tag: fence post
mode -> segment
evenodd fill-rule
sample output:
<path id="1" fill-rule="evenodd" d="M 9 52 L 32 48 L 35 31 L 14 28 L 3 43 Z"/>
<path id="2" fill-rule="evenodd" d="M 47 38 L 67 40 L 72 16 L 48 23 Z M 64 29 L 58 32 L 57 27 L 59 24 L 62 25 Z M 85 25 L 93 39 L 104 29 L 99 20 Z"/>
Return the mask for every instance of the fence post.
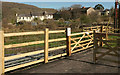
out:
<path id="1" fill-rule="evenodd" d="M 101 35 L 100 40 L 100 47 L 103 47 L 103 42 L 101 40 L 103 39 Z M 102 34 L 103 30 L 103 24 L 100 28 L 100 31 Z"/>
<path id="2" fill-rule="evenodd" d="M 2 31 L 0 31 L 0 75 L 4 75 L 4 32 Z"/>
<path id="3" fill-rule="evenodd" d="M 44 62 L 47 63 L 48 61 L 48 54 L 49 42 L 48 43 L 49 37 L 49 29 L 47 27 L 44 32 L 45 37 L 43 38 L 45 38 L 44 43 L 45 44 L 44 47 L 45 45 L 44 50 Z"/>
<path id="4" fill-rule="evenodd" d="M 93 36 L 94 40 L 92 41 L 94 41 L 94 45 L 93 54 L 93 62 L 96 63 L 96 52 L 98 45 L 97 47 L 97 42 L 95 30 L 94 30 L 93 34 L 94 38 Z"/>
<path id="5" fill-rule="evenodd" d="M 106 40 L 108 40 L 108 27 L 107 25 L 106 32 Z"/>
<path id="6" fill-rule="evenodd" d="M 100 28 L 100 31 L 102 34 L 103 30 L 103 24 Z"/>
<path id="7" fill-rule="evenodd" d="M 66 53 L 67 51 L 67 56 L 71 56 L 71 35 L 70 37 L 71 33 L 71 28 L 66 28 L 66 37 L 67 41 L 66 44 L 67 42 L 67 46 Z"/>
<path id="8" fill-rule="evenodd" d="M 91 26 L 91 30 L 92 32 L 92 28 Z"/>

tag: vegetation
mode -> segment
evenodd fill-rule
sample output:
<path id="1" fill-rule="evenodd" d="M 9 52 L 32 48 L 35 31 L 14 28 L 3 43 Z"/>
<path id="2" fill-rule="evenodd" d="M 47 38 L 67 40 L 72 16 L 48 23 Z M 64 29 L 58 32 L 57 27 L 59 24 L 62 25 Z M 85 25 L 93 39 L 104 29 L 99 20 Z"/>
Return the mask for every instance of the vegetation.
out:
<path id="1" fill-rule="evenodd" d="M 99 4 L 97 4 L 94 8 L 94 9 L 99 10 L 104 10 L 104 9 L 103 5 Z"/>
<path id="2" fill-rule="evenodd" d="M 81 5 L 72 5 L 71 7 L 65 8 L 61 8 L 63 9 L 58 11 L 54 9 L 39 8 L 31 5 L 21 4 L 19 3 L 3 2 L 3 7 L 1 8 L 5 10 L 1 11 L 3 12 L 3 16 L 2 21 L 3 19 L 3 29 L 5 33 L 19 32 L 34 31 L 42 31 L 46 28 L 49 28 L 51 30 L 58 30 L 62 29 L 62 30 L 68 27 L 70 27 L 72 28 L 72 32 L 78 32 L 82 31 L 84 25 L 91 26 L 93 22 L 95 22 L 99 23 L 104 21 L 108 21 L 109 19 L 109 17 L 111 16 L 113 19 L 114 15 L 114 8 L 111 8 L 111 12 L 109 16 L 99 16 L 95 11 L 93 14 L 89 15 L 87 15 L 83 13 L 79 10 L 81 7 Z M 33 19 L 35 20 L 32 22 L 26 22 L 24 21 L 16 24 L 16 18 L 15 13 L 22 14 L 30 13 L 32 9 L 32 12 L 39 12 L 46 11 L 55 13 L 56 11 L 56 14 L 54 14 L 54 19 L 50 20 L 47 20 L 41 21 L 37 18 Z M 29 36 L 15 37 L 5 38 L 5 45 L 12 44 L 22 43 L 27 42 L 35 41 L 44 40 L 44 35 L 35 35 L 33 36 Z M 38 45 L 33 45 L 25 47 L 15 48 L 5 50 L 5 53 L 8 54 L 16 54 L 18 52 L 23 53 L 40 49 L 43 49 L 44 45 L 45 44 L 36 44 Z M 52 47 L 62 46 L 60 45 L 64 45 L 67 43 L 64 41 L 60 41 L 62 42 L 58 42 L 50 43 L 49 45 L 50 49 Z M 65 37 L 65 34 L 50 34 L 50 39 L 61 38 Z M 101 5 L 96 5 L 95 8 L 98 9 L 103 9 L 105 8 Z M 8 23 L 12 23 L 14 25 L 8 25 Z M 37 25 L 32 25 L 33 22 Z M 73 10 L 69 8 L 74 8 Z"/>
<path id="3" fill-rule="evenodd" d="M 2 13 L 3 27 L 9 26 L 8 25 L 8 23 L 12 23 L 10 22 L 16 21 L 16 13 L 19 14 L 27 14 L 31 12 L 41 12 L 45 11 L 53 13 L 57 11 L 58 10 L 53 9 L 43 8 L 39 8 L 35 6 L 24 4 L 19 3 L 7 2 L 2 2 L 2 9 L 3 9 Z"/>
<path id="4" fill-rule="evenodd" d="M 59 29 L 58 30 L 67 28 L 68 27 L 72 27 L 72 30 L 76 32 L 77 31 L 82 31 L 82 27 L 85 25 L 87 26 L 91 26 L 94 22 L 98 23 L 102 22 L 107 21 L 109 20 L 109 16 L 99 16 L 97 12 L 94 12 L 90 15 L 86 15 L 86 14 L 81 12 L 80 10 L 82 7 L 82 5 L 78 4 L 76 4 L 66 8 L 64 7 L 60 9 L 62 10 L 58 10 L 58 11 L 54 9 L 40 8 L 30 5 L 23 4 L 17 3 L 7 2 L 3 2 L 3 7 L 1 8 L 5 10 L 1 11 L 3 12 L 3 20 L 2 18 L 3 22 L 3 28 L 4 32 L 19 32 L 30 31 L 34 31 L 38 30 L 40 31 L 46 28 L 50 28 L 48 29 L 53 30 Z M 54 20 L 47 20 L 41 21 L 37 18 L 35 18 L 33 22 L 22 22 L 16 23 L 16 15 L 15 15 L 16 13 L 21 14 L 27 14 L 31 12 L 42 12 L 44 11 L 56 13 L 54 15 Z M 114 8 L 111 8 L 111 12 L 110 15 L 112 18 L 111 22 L 113 19 L 114 21 Z M 100 8 L 101 9 L 105 8 L 101 5 L 99 4 L 95 6 L 96 9 Z M 72 9 L 73 8 L 75 9 Z"/>
<path id="5" fill-rule="evenodd" d="M 36 35 L 32 36 L 34 35 L 31 35 L 27 36 L 23 36 L 15 37 L 17 36 L 5 38 L 5 45 L 14 44 L 22 43 L 36 41 L 43 41 L 44 39 L 44 35 Z M 6 56 L 13 55 L 11 54 L 24 53 L 34 51 L 40 50 L 44 49 L 44 43 L 40 44 L 26 46 L 14 48 L 5 49 L 5 52 Z M 62 46 L 66 44 L 66 41 L 61 41 L 57 42 L 53 42 L 49 43 L 49 48 L 55 47 Z M 65 33 L 60 33 L 58 34 L 50 34 L 49 39 L 50 39 L 65 38 L 65 36 L 66 38 Z"/>

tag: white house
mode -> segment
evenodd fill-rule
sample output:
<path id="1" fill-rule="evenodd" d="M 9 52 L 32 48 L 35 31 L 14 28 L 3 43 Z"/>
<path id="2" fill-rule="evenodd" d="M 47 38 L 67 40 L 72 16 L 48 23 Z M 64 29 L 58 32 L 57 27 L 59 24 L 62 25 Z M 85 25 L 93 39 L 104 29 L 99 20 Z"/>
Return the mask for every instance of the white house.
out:
<path id="1" fill-rule="evenodd" d="M 104 10 L 97 10 L 95 11 L 99 14 L 98 15 L 102 16 L 106 15 L 107 17 L 110 13 L 110 10 L 108 9 Z"/>
<path id="2" fill-rule="evenodd" d="M 36 18 L 40 19 L 42 21 L 45 19 L 53 19 L 53 14 L 52 13 L 48 13 L 45 11 L 46 12 L 38 13 L 31 13 L 31 12 L 28 14 L 16 14 L 17 20 L 17 22 L 26 21 L 26 22 L 30 22 L 34 20 Z"/>

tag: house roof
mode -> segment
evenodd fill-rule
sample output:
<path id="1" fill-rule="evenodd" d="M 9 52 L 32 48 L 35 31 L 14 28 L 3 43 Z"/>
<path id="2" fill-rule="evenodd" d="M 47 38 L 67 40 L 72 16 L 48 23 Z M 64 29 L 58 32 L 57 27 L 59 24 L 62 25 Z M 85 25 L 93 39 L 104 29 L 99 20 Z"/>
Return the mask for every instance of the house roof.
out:
<path id="1" fill-rule="evenodd" d="M 106 9 L 103 11 L 110 11 L 110 9 Z"/>
<path id="2" fill-rule="evenodd" d="M 87 12 L 88 9 L 93 7 L 88 7 L 86 8 L 74 8 L 71 10 L 69 9 L 70 12 L 76 12 L 74 13 L 78 12 L 83 13 Z M 58 11 L 54 14 L 59 14 L 63 11 Z M 68 10 L 63 10 L 66 11 Z"/>
<path id="3" fill-rule="evenodd" d="M 86 8 L 75 8 L 78 10 L 82 11 L 86 11 L 90 8 L 92 7 L 88 7 Z"/>
<path id="4" fill-rule="evenodd" d="M 71 11 L 72 12 L 77 12 L 86 13 L 89 8 L 90 8 L 92 7 L 88 7 L 86 8 L 76 8 Z"/>
<path id="5" fill-rule="evenodd" d="M 50 12 L 49 13 L 47 12 L 41 12 L 37 13 L 33 13 L 25 14 L 20 14 L 17 16 L 21 17 L 25 17 L 38 16 L 44 16 L 44 14 L 48 15 L 52 15 L 54 13 Z"/>

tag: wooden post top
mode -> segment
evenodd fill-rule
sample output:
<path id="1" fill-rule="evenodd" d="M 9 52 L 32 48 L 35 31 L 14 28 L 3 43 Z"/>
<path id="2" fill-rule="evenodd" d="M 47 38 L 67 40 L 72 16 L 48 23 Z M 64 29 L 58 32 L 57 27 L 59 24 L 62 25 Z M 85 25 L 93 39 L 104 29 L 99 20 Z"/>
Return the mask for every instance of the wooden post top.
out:
<path id="1" fill-rule="evenodd" d="M 66 28 L 66 32 L 67 36 L 70 36 L 71 34 L 71 28 Z"/>

